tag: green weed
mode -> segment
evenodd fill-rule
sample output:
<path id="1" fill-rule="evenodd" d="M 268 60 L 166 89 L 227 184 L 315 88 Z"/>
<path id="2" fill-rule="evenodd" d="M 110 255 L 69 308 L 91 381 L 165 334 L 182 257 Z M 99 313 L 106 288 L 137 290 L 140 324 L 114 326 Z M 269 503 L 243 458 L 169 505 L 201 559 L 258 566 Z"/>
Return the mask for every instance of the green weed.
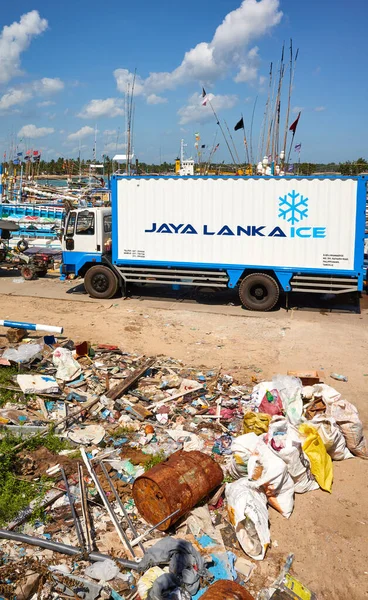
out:
<path id="1" fill-rule="evenodd" d="M 147 471 L 157 465 L 166 460 L 165 453 L 161 450 L 159 453 L 151 455 L 150 459 L 145 463 L 144 467 L 145 471 Z"/>

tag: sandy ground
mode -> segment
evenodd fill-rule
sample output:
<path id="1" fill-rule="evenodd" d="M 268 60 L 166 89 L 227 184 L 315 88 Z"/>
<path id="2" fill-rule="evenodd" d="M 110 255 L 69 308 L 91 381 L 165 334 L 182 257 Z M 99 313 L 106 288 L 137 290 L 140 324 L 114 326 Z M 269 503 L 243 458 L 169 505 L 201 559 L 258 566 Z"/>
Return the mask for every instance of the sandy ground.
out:
<path id="1" fill-rule="evenodd" d="M 0 315 L 4 318 L 63 325 L 65 335 L 77 341 L 85 339 L 95 342 L 119 344 L 124 350 L 152 355 L 163 354 L 178 358 L 189 364 L 217 368 L 221 365 L 224 372 L 231 372 L 238 381 L 248 380 L 259 368 L 258 378 L 264 378 L 293 369 L 320 369 L 326 373 L 325 382 L 332 385 L 357 406 L 368 434 L 368 404 L 367 399 L 368 365 L 367 359 L 368 343 L 368 301 L 363 297 L 361 313 L 292 310 L 288 312 L 282 310 L 267 314 L 248 313 L 235 306 L 204 306 L 137 299 L 104 301 L 91 301 L 86 297 L 71 300 L 63 291 L 50 294 L 51 298 L 27 297 L 24 285 L 19 285 L 21 296 L 2 279 L 0 283 Z M 295 508 L 289 522 L 270 508 L 271 535 L 273 543 L 264 562 L 257 565 L 256 573 L 272 580 L 279 565 L 289 552 L 295 553 L 294 573 L 323 600 L 360 600 L 368 597 L 368 505 L 367 486 L 368 462 L 357 458 L 334 464 L 334 481 L 332 495 L 319 491 L 296 496 Z M 335 382 L 328 376 L 333 372 L 348 375 L 348 383 Z M 31 294 L 37 297 L 37 285 L 33 285 Z"/>

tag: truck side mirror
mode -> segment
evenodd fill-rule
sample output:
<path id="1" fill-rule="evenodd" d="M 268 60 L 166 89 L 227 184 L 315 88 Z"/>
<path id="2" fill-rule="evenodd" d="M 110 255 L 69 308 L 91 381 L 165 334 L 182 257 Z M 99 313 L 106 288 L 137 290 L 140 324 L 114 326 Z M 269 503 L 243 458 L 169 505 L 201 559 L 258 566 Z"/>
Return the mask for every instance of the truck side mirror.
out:
<path id="1" fill-rule="evenodd" d="M 73 249 L 74 251 L 74 239 L 72 238 L 66 238 L 66 250 L 72 251 Z"/>

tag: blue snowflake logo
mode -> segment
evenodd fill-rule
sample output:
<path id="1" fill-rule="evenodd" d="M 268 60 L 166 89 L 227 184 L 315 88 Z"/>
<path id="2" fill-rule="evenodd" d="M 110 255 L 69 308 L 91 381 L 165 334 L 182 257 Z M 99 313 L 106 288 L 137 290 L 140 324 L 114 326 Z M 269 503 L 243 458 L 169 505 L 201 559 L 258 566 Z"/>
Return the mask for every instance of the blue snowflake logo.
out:
<path id="1" fill-rule="evenodd" d="M 279 217 L 284 219 L 293 225 L 304 219 L 308 217 L 308 198 L 300 194 L 293 190 L 292 192 L 279 197 Z"/>

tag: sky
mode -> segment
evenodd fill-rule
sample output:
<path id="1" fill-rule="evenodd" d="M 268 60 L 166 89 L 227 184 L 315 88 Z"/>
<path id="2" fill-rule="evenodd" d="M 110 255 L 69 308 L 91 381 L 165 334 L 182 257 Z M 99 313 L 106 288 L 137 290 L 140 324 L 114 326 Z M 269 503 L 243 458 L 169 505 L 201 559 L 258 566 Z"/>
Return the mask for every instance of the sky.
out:
<path id="1" fill-rule="evenodd" d="M 300 160 L 314 163 L 368 158 L 368 124 L 367 116 L 368 82 L 366 75 L 368 2 L 364 0 L 202 0 L 187 0 L 179 5 L 169 0 L 103 3 L 92 0 L 53 2 L 49 0 L 20 0 L 15 3 L 3 3 L 0 18 L 0 156 L 16 147 L 16 152 L 38 149 L 45 160 L 75 157 L 92 158 L 96 129 L 97 159 L 125 151 L 125 96 L 136 69 L 134 105 L 134 154 L 143 163 L 173 162 L 179 153 L 181 139 L 185 140 L 186 157 L 195 156 L 195 134 L 199 133 L 205 161 L 213 145 L 220 144 L 213 160 L 229 162 L 230 155 L 209 104 L 202 106 L 202 87 L 206 91 L 228 137 L 229 128 L 241 161 L 246 160 L 242 130 L 234 132 L 234 126 L 243 115 L 249 148 L 252 141 L 254 161 L 259 160 L 259 143 L 268 90 L 270 61 L 275 73 L 279 67 L 281 48 L 285 42 L 285 60 L 288 64 L 290 37 L 298 51 L 288 126 L 301 113 L 292 149 L 291 162 L 299 160 L 293 146 L 301 143 Z M 281 132 L 285 126 L 289 71 L 286 65 L 281 108 Z M 252 138 L 250 130 L 255 105 Z"/>

